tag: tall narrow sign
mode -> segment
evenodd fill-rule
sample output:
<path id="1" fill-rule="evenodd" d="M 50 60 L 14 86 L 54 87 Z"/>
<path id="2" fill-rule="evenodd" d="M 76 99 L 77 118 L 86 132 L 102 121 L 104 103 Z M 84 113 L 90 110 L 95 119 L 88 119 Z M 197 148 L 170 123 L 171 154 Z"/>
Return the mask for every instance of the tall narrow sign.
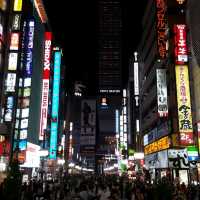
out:
<path id="1" fill-rule="evenodd" d="M 51 48 L 52 34 L 51 32 L 47 32 L 45 33 L 44 54 L 44 58 L 43 73 L 42 90 L 41 110 L 40 113 L 40 125 L 39 140 L 43 140 L 44 138 L 44 131 L 47 127 L 47 121 L 48 107 L 49 89 L 50 68 L 51 52 Z"/>
<path id="2" fill-rule="evenodd" d="M 50 159 L 54 159 L 55 160 L 57 156 L 57 141 L 58 123 L 58 119 L 59 103 L 59 99 L 60 81 L 60 73 L 61 57 L 61 53 L 60 51 L 56 51 L 54 55 L 54 68 L 53 83 L 53 87 L 52 104 L 51 127 L 50 144 L 50 153 L 49 155 Z"/>
<path id="3" fill-rule="evenodd" d="M 168 115 L 168 107 L 167 96 L 167 92 L 166 75 L 166 69 L 157 69 L 157 97 L 158 109 L 158 113 L 159 117 L 167 117 Z"/>

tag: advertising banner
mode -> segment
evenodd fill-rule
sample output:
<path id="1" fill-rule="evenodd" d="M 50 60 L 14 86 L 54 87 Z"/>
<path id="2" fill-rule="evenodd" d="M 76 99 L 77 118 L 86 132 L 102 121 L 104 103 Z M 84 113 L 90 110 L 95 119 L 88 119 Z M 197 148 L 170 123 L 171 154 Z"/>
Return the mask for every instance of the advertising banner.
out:
<path id="1" fill-rule="evenodd" d="M 197 126 L 198 140 L 198 149 L 200 155 L 200 122 L 197 122 Z"/>
<path id="2" fill-rule="evenodd" d="M 19 33 L 11 33 L 10 49 L 11 50 L 18 50 L 19 46 Z"/>
<path id="3" fill-rule="evenodd" d="M 53 85 L 52 104 L 52 113 L 51 117 L 52 117 L 51 123 L 51 127 L 50 144 L 50 153 L 49 155 L 50 159 L 54 159 L 55 160 L 57 156 L 57 140 L 58 122 L 58 116 L 59 106 L 60 82 L 60 76 L 61 58 L 61 53 L 60 51 L 56 51 L 54 55 L 54 70 L 53 81 Z"/>
<path id="4" fill-rule="evenodd" d="M 185 24 L 176 24 L 175 26 L 174 24 L 175 41 L 175 57 L 176 61 L 175 59 L 176 64 L 183 64 L 187 62 L 188 62 L 188 56 L 187 43 L 187 39 L 186 30 L 187 28 Z"/>
<path id="5" fill-rule="evenodd" d="M 168 109 L 167 92 L 166 75 L 166 69 L 157 69 L 157 97 L 158 109 L 158 113 L 159 117 L 167 117 L 168 115 Z"/>
<path id="6" fill-rule="evenodd" d="M 42 99 L 41 103 L 40 120 L 40 125 L 39 140 L 43 140 L 44 136 L 44 131 L 47 127 L 47 123 L 48 107 L 49 91 L 49 87 L 50 69 L 51 51 L 51 47 L 52 33 L 50 32 L 45 32 L 44 55 L 44 60 L 43 73 L 42 90 Z"/>
<path id="7" fill-rule="evenodd" d="M 191 107 L 190 94 L 189 81 L 188 66 L 186 65 L 176 65 L 175 69 L 176 71 L 176 81 L 177 93 L 178 113 L 179 126 L 180 138 L 180 144 L 183 145 L 189 145 L 193 144 L 193 131 L 192 116 Z"/>
<path id="8" fill-rule="evenodd" d="M 17 70 L 17 65 L 18 57 L 18 53 L 9 53 L 8 68 L 8 70 Z"/>
<path id="9" fill-rule="evenodd" d="M 157 13 L 156 11 L 157 21 L 156 25 L 157 31 L 157 39 L 158 51 L 158 55 L 160 59 L 164 59 L 166 56 L 166 30 L 167 26 L 166 19 L 166 1 L 164 0 L 156 0 L 156 5 Z"/>

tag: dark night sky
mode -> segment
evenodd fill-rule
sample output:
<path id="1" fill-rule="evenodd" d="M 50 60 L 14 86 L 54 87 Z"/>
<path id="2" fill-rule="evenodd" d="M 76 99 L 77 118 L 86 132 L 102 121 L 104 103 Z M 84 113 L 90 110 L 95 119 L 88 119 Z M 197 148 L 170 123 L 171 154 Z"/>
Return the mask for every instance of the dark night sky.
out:
<path id="1" fill-rule="evenodd" d="M 67 68 L 66 76 L 67 82 L 68 87 L 72 86 L 73 80 L 80 80 L 87 85 L 90 94 L 94 94 L 95 77 L 95 71 L 98 65 L 97 60 L 97 24 L 98 20 L 97 7 L 97 0 L 89 0 L 85 1 L 81 0 L 57 0 L 56 2 L 51 0 L 43 0 L 46 8 L 49 19 L 50 24 L 52 28 L 55 39 L 58 43 L 64 50 L 64 61 Z M 146 5 L 147 0 L 141 0 L 137 1 L 131 0 L 122 0 L 122 13 L 123 17 L 122 21 L 123 33 L 123 64 L 124 72 L 126 72 L 128 68 L 128 60 L 131 54 L 136 48 L 141 35 L 141 19 L 144 13 L 145 3 Z"/>

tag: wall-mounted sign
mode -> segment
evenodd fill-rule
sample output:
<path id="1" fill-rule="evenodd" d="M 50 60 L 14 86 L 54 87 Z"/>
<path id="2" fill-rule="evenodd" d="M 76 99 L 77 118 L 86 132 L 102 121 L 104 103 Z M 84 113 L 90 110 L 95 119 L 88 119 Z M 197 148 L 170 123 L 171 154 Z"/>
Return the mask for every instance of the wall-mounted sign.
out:
<path id="1" fill-rule="evenodd" d="M 14 104 L 14 97 L 12 96 L 8 96 L 7 99 L 6 107 L 5 111 L 4 120 L 7 122 L 12 121 L 13 106 Z"/>
<path id="2" fill-rule="evenodd" d="M 16 11 L 22 11 L 22 0 L 14 0 L 14 6 L 13 10 Z"/>
<path id="3" fill-rule="evenodd" d="M 18 53 L 9 53 L 8 68 L 8 70 L 17 70 L 17 63 L 18 57 Z"/>
<path id="4" fill-rule="evenodd" d="M 44 131 L 47 127 L 47 121 L 48 107 L 49 91 L 49 87 L 50 69 L 51 51 L 51 47 L 52 33 L 50 32 L 45 32 L 44 54 L 44 58 L 43 75 L 42 93 L 41 109 L 40 112 L 40 125 L 39 140 L 43 140 L 44 135 Z"/>
<path id="5" fill-rule="evenodd" d="M 164 137 L 144 147 L 144 151 L 145 155 L 157 152 L 163 150 L 168 149 L 170 145 L 170 140 L 168 136 L 167 136 L 165 137 Z"/>
<path id="6" fill-rule="evenodd" d="M 20 30 L 20 26 L 21 16 L 20 14 L 14 14 L 13 17 L 12 25 L 12 29 L 13 31 L 17 31 Z"/>
<path id="7" fill-rule="evenodd" d="M 176 71 L 176 81 L 177 93 L 178 113 L 179 126 L 180 138 L 180 144 L 183 145 L 189 145 L 193 144 L 193 131 L 192 116 L 191 107 L 190 94 L 189 81 L 188 66 L 186 65 L 176 65 L 175 69 Z"/>
<path id="8" fill-rule="evenodd" d="M 15 92 L 16 80 L 16 73 L 8 73 L 7 75 L 6 82 L 5 87 L 6 85 L 6 92 Z"/>
<path id="9" fill-rule="evenodd" d="M 19 33 L 11 33 L 11 39 L 10 46 L 10 50 L 18 50 L 19 46 L 18 48 L 19 44 Z"/>
<path id="10" fill-rule="evenodd" d="M 27 33 L 28 39 L 27 37 L 26 52 L 25 71 L 25 76 L 27 77 L 32 75 L 32 66 L 33 68 L 32 64 L 33 60 L 32 56 L 33 56 L 32 50 L 33 52 L 33 48 L 34 32 L 34 21 L 32 20 L 30 20 L 28 24 L 28 29 Z"/>
<path id="11" fill-rule="evenodd" d="M 134 62 L 134 93 L 135 95 L 139 95 L 139 67 L 138 62 Z"/>
<path id="12" fill-rule="evenodd" d="M 176 64 L 183 64 L 187 62 L 188 62 L 188 56 L 187 43 L 186 26 L 185 24 L 176 24 L 175 26 L 174 24 L 175 40 L 175 57 L 176 61 L 175 59 Z"/>
<path id="13" fill-rule="evenodd" d="M 167 26 L 166 21 L 166 1 L 164 0 L 156 0 L 156 5 L 157 13 L 156 11 L 157 21 L 156 25 L 157 31 L 157 40 L 158 50 L 158 54 L 161 59 L 164 59 L 166 56 L 166 30 Z"/>
<path id="14" fill-rule="evenodd" d="M 168 115 L 168 109 L 167 92 L 166 75 L 166 69 L 158 69 L 156 70 L 157 74 L 157 95 L 158 111 L 158 115 L 161 117 L 167 117 Z"/>

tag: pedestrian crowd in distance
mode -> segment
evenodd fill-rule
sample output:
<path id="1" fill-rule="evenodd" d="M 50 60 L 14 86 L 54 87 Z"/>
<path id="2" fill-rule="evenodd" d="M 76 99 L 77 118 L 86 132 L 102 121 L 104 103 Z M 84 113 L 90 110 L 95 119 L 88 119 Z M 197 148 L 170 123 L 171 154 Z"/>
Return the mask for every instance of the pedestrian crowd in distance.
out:
<path id="1" fill-rule="evenodd" d="M 20 190 L 20 197 L 12 200 L 79 200 L 200 200 L 200 185 L 189 185 L 187 186 L 183 183 L 181 184 L 177 182 L 175 184 L 169 181 L 168 177 L 164 177 L 160 180 L 152 184 L 147 182 L 138 175 L 135 180 L 131 180 L 124 176 L 120 177 L 115 175 L 102 176 L 92 175 L 82 175 L 67 175 L 62 178 L 44 182 L 35 180 L 31 180 L 28 184 L 26 183 L 23 184 Z M 12 199 L 7 199 L 4 195 L 4 183 L 2 183 L 0 189 L 0 200 L 10 200 Z"/>

